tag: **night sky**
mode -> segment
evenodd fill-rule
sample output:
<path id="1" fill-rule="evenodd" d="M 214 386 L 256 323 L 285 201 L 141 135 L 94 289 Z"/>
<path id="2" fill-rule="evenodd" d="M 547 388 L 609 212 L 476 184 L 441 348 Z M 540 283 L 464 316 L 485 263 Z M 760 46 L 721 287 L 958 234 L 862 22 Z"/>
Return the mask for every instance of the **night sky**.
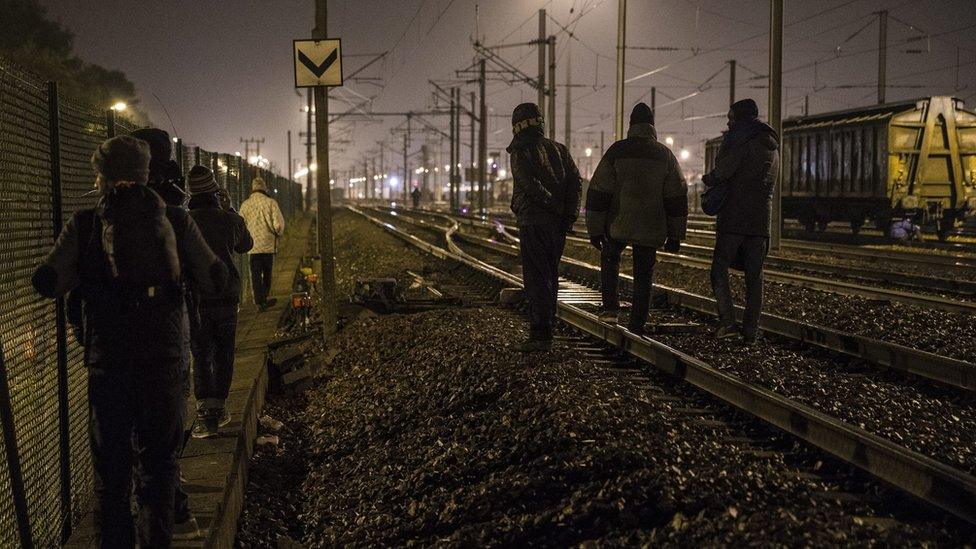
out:
<path id="1" fill-rule="evenodd" d="M 166 105 L 180 136 L 205 148 L 228 152 L 243 151 L 240 137 L 265 137 L 261 152 L 285 171 L 287 129 L 294 133 L 295 158 L 305 164 L 297 133 L 304 130 L 304 100 L 294 91 L 291 40 L 310 37 L 314 13 L 314 0 L 174 1 L 109 0 L 91 1 L 42 0 L 50 14 L 76 34 L 75 51 L 84 59 L 124 71 L 137 86 L 142 107 L 158 126 L 173 130 L 152 92 Z M 329 35 L 343 39 L 344 72 L 348 75 L 375 55 L 389 50 L 388 56 L 360 74 L 369 80 L 352 81 L 332 92 L 331 112 L 340 112 L 371 97 L 373 111 L 425 110 L 434 106 L 429 79 L 448 81 L 475 60 L 471 43 L 477 29 L 485 45 L 534 40 L 538 27 L 536 11 L 544 6 L 552 18 L 575 32 L 573 40 L 550 18 L 548 32 L 557 34 L 557 82 L 565 84 L 567 55 L 572 55 L 573 82 L 587 86 L 573 88 L 573 149 L 585 171 L 584 147 L 598 147 L 602 129 L 611 142 L 617 0 L 330 0 Z M 784 68 L 786 116 L 801 114 L 806 93 L 812 113 L 873 104 L 876 94 L 878 27 L 875 10 L 889 9 L 888 101 L 946 93 L 976 104 L 976 9 L 972 0 L 786 0 Z M 676 51 L 628 50 L 627 78 L 667 67 L 627 86 L 627 110 L 654 85 L 658 87 L 658 130 L 690 150 L 686 173 L 701 171 L 701 142 L 722 130 L 728 99 L 728 71 L 722 68 L 729 58 L 739 61 L 737 98 L 755 97 L 765 117 L 766 91 L 763 78 L 767 67 L 768 2 L 764 0 L 629 0 L 627 45 L 680 48 Z M 378 155 L 377 141 L 385 141 L 387 171 L 398 168 L 403 139 L 389 131 L 404 124 L 402 118 L 340 123 L 333 127 L 333 168 L 361 168 L 364 155 Z M 520 101 L 534 101 L 536 94 L 529 86 L 493 81 L 488 84 L 489 112 L 507 116 Z M 537 62 L 536 49 L 513 47 L 499 52 L 534 77 Z M 489 129 L 489 151 L 503 150 L 511 135 L 506 117 L 493 117 Z M 557 132 L 563 140 L 565 87 L 558 88 Z M 448 152 L 448 142 L 433 133 L 427 135 L 430 150 Z M 412 140 L 411 154 L 418 150 L 425 136 L 417 131 Z M 698 95 L 670 105 L 665 104 L 698 91 Z M 446 131 L 448 118 L 441 116 L 438 125 Z M 464 87 L 465 102 L 475 85 Z"/>

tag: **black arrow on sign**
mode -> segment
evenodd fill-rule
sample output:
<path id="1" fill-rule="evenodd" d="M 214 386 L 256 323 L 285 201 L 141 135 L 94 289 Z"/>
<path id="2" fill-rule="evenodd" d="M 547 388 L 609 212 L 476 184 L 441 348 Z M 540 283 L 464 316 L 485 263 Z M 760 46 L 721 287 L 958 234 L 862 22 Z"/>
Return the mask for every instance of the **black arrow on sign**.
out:
<path id="1" fill-rule="evenodd" d="M 321 64 L 317 64 L 314 62 L 299 49 L 298 56 L 299 60 L 319 79 L 331 66 L 337 60 L 338 49 L 335 49 Z"/>

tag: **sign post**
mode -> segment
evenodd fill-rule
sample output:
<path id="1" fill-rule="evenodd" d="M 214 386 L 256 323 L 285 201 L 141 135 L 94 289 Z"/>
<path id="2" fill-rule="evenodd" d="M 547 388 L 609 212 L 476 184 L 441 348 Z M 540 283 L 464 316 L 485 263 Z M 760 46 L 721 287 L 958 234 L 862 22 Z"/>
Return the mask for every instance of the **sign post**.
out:
<path id="1" fill-rule="evenodd" d="M 293 47 L 295 74 L 295 87 L 313 87 L 315 118 L 315 138 L 316 160 L 315 170 L 317 217 L 317 247 L 320 259 L 320 277 L 322 290 L 321 311 L 326 345 L 337 329 L 338 317 L 335 280 L 335 259 L 333 246 L 328 126 L 329 121 L 327 87 L 342 85 L 342 64 L 339 39 L 327 39 L 327 0 L 316 0 L 316 14 L 312 40 L 294 40 Z"/>

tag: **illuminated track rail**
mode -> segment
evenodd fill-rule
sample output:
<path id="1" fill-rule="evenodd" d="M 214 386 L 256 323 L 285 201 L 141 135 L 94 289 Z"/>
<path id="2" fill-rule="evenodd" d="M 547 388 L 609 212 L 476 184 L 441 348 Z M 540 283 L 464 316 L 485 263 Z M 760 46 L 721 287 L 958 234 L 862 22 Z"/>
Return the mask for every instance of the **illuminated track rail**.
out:
<path id="1" fill-rule="evenodd" d="M 601 322 L 596 315 L 561 299 L 558 306 L 557 316 L 570 325 L 701 389 L 723 401 L 827 452 L 902 490 L 971 523 L 976 524 L 976 477 L 806 406 L 717 370 L 701 360 L 656 341 L 634 335 L 622 327 Z M 511 246 L 460 233 L 458 222 L 442 216 L 443 226 L 403 219 L 406 223 L 432 230 L 441 227 L 446 250 L 365 212 L 355 210 L 387 231 L 410 244 L 444 259 L 451 259 L 514 287 L 521 287 L 521 280 L 516 276 L 480 260 L 465 252 L 458 242 L 503 254 L 512 254 Z"/>

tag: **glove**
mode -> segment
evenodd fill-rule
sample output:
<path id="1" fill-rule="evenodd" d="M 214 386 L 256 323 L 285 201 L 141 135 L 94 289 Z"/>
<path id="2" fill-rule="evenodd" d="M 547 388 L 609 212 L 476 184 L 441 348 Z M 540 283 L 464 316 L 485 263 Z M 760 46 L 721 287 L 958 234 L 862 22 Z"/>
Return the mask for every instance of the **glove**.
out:
<path id="1" fill-rule="evenodd" d="M 664 251 L 668 253 L 678 253 L 680 249 L 680 240 L 673 238 L 669 237 L 666 241 L 664 245 Z"/>
<path id="2" fill-rule="evenodd" d="M 589 237 L 590 243 L 598 250 L 602 251 L 602 249 L 604 242 L 604 235 L 593 235 Z"/>

